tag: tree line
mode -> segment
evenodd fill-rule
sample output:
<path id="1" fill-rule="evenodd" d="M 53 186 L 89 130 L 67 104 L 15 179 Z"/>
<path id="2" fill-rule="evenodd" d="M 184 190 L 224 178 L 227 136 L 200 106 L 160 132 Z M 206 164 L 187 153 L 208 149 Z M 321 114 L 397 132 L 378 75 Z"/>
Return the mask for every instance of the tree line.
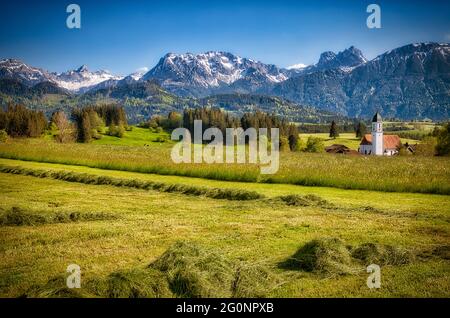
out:
<path id="1" fill-rule="evenodd" d="M 113 136 L 119 137 L 123 137 L 124 133 L 128 126 L 124 109 L 118 105 L 103 105 L 99 106 L 91 106 L 83 108 L 74 109 L 71 114 L 71 118 L 76 127 L 76 140 L 79 142 L 89 142 L 93 139 L 100 139 L 106 125 L 108 128 L 108 133 Z"/>
<path id="2" fill-rule="evenodd" d="M 298 131 L 297 126 L 288 122 L 286 119 L 282 119 L 273 114 L 268 114 L 260 111 L 256 111 L 252 113 L 244 113 L 241 118 L 234 116 L 229 113 L 217 108 L 201 107 L 203 108 L 189 109 L 185 109 L 182 118 L 182 127 L 186 128 L 193 134 L 195 120 L 202 120 L 202 133 L 207 129 L 213 127 L 218 128 L 225 136 L 226 132 L 226 128 L 236 128 L 240 127 L 245 130 L 249 128 L 254 128 L 258 131 L 259 128 L 267 128 L 268 138 L 271 139 L 270 132 L 270 128 L 278 128 L 280 136 L 280 150 L 289 149 L 293 151 L 297 150 L 299 142 Z"/>
<path id="3" fill-rule="evenodd" d="M 29 109 L 20 104 L 15 105 L 9 104 L 6 110 L 0 109 L 0 129 L 4 140 L 5 136 L 14 137 L 39 137 L 43 135 L 46 130 L 53 134 L 56 140 L 63 143 L 72 141 L 85 142 L 89 142 L 93 139 L 100 138 L 106 126 L 109 127 L 108 134 L 122 137 L 125 130 L 128 127 L 124 108 L 118 105 L 105 105 L 74 109 L 71 114 L 69 119 L 63 111 L 57 111 L 53 113 L 49 123 L 43 112 Z"/>
<path id="4" fill-rule="evenodd" d="M 105 133 L 122 138 L 126 130 L 131 129 L 128 125 L 124 108 L 116 104 L 100 105 L 74 109 L 69 117 L 62 111 L 58 111 L 52 114 L 50 122 L 48 122 L 43 112 L 29 109 L 20 104 L 15 105 L 11 104 L 4 110 L 0 108 L 0 141 L 4 141 L 8 136 L 15 137 L 41 137 L 47 129 L 53 133 L 56 141 L 63 143 L 76 141 L 81 142 L 89 142 L 94 139 L 99 139 Z M 240 127 L 245 130 L 251 127 L 256 128 L 268 128 L 269 137 L 270 139 L 270 128 L 279 128 L 280 136 L 280 150 L 316 152 L 323 150 L 323 142 L 320 138 L 309 137 L 306 143 L 299 138 L 299 132 L 318 132 L 328 132 L 331 138 L 339 137 L 339 132 L 351 130 L 349 124 L 343 124 L 339 126 L 333 120 L 330 125 L 307 125 L 301 124 L 297 126 L 273 114 L 269 114 L 259 111 L 244 114 L 239 118 L 218 108 L 202 107 L 204 108 L 185 109 L 183 113 L 171 112 L 166 116 L 154 116 L 146 122 L 141 124 L 141 127 L 170 131 L 179 127 L 185 127 L 193 133 L 194 127 L 194 120 L 201 120 L 203 130 L 213 127 L 219 128 L 224 135 L 226 128 L 236 128 Z M 442 128 L 436 127 L 434 131 L 425 135 L 422 141 L 418 146 L 418 153 L 445 155 L 450 154 L 450 123 L 445 123 Z M 367 130 L 366 124 L 362 121 L 354 123 L 352 127 L 356 137 L 363 137 Z"/>
<path id="5" fill-rule="evenodd" d="M 24 106 L 19 104 L 17 105 L 9 105 L 5 111 L 0 108 L 0 130 L 4 130 L 10 137 L 38 137 L 43 134 L 47 126 L 47 120 L 43 112 L 28 109 Z"/>

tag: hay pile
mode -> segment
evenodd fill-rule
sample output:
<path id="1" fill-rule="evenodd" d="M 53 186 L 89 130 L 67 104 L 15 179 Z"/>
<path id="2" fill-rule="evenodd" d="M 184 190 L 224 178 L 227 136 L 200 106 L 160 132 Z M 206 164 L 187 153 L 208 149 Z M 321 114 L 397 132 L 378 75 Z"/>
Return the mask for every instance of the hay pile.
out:
<path id="1" fill-rule="evenodd" d="M 78 289 L 74 288 L 72 289 L 67 287 L 66 282 L 66 277 L 62 276 L 58 276 L 49 280 L 45 285 L 41 286 L 33 286 L 24 294 L 20 297 L 33 298 L 88 298 L 93 296 L 82 289 Z"/>
<path id="2" fill-rule="evenodd" d="M 163 298 L 172 297 L 166 277 L 162 272 L 149 268 L 144 269 L 134 269 L 126 271 L 118 271 L 111 274 L 107 277 L 105 296 L 111 298 Z"/>
<path id="3" fill-rule="evenodd" d="M 364 267 L 371 264 L 384 265 L 402 265 L 410 263 L 414 260 L 414 254 L 405 249 L 382 244 L 370 243 L 366 243 L 353 248 L 347 245 L 341 240 L 337 238 L 322 238 L 310 241 L 297 250 L 295 254 L 283 262 L 279 263 L 280 268 L 292 270 L 300 270 L 334 275 L 341 274 L 353 274 L 364 271 Z"/>
<path id="4" fill-rule="evenodd" d="M 442 246 L 438 246 L 432 249 L 431 253 L 433 256 L 441 258 L 441 259 L 450 260 L 450 245 L 440 245 Z"/>
<path id="5" fill-rule="evenodd" d="M 334 206 L 331 203 L 324 199 L 319 196 L 313 194 L 309 194 L 304 196 L 298 195 L 290 195 L 280 196 L 277 198 L 287 205 L 292 206 L 300 206 L 304 207 L 309 206 L 316 206 L 326 208 L 330 208 Z"/>
<path id="6" fill-rule="evenodd" d="M 310 272 L 317 272 L 327 274 L 346 274 L 355 272 L 355 265 L 353 261 L 349 250 L 344 243 L 344 242 L 336 238 L 325 238 L 310 241 L 300 248 L 297 252 L 284 262 L 280 264 L 280 267 L 286 269 L 302 270 Z"/>
<path id="7" fill-rule="evenodd" d="M 155 261 L 145 268 L 138 268 L 113 272 L 104 279 L 96 279 L 88 281 L 83 281 L 82 289 L 70 289 L 66 287 L 65 277 L 56 277 L 43 286 L 31 288 L 24 296 L 29 297 L 90 297 L 95 296 L 115 298 L 132 298 L 189 297 L 194 298 L 215 297 L 256 298 L 269 297 L 274 289 L 280 285 L 280 281 L 277 275 L 269 268 L 263 265 L 243 263 L 229 260 L 218 252 L 187 242 L 177 242 L 169 248 Z M 373 263 L 379 265 L 402 265 L 413 261 L 413 255 L 408 251 L 387 245 L 368 243 L 352 248 L 337 238 L 322 238 L 310 241 L 297 250 L 290 258 L 279 264 L 281 268 L 291 270 L 300 270 L 328 275 L 354 274 L 365 271 L 363 267 Z"/>
<path id="8" fill-rule="evenodd" d="M 183 242 L 177 242 L 164 253 L 163 255 L 150 265 L 150 267 L 161 271 L 166 274 L 168 279 L 170 288 L 174 294 L 180 297 L 230 297 L 234 273 L 233 264 L 221 255 L 211 250 L 201 248 L 194 244 Z"/>
<path id="9" fill-rule="evenodd" d="M 163 255 L 150 265 L 150 268 L 158 269 L 167 275 L 171 291 L 179 297 L 267 297 L 269 293 L 273 290 L 278 282 L 277 278 L 267 267 L 260 265 L 241 264 L 236 262 L 231 261 L 215 251 L 203 248 L 192 243 L 181 242 L 177 242 L 164 253 Z"/>
<path id="10" fill-rule="evenodd" d="M 365 243 L 356 248 L 352 252 L 352 257 L 361 260 L 366 265 L 375 264 L 380 265 L 401 265 L 410 263 L 413 259 L 412 253 L 406 250 L 388 245 L 372 243 Z"/>
<path id="11" fill-rule="evenodd" d="M 188 297 L 196 298 L 203 297 L 267 297 L 276 286 L 278 281 L 268 268 L 261 265 L 252 265 L 233 262 L 214 251 L 200 247 L 192 243 L 178 242 L 173 245 L 154 262 L 142 269 L 138 268 L 113 272 L 104 279 L 99 278 L 88 281 L 82 281 L 82 289 L 70 289 L 66 287 L 65 277 L 58 277 L 50 280 L 46 285 L 31 288 L 24 296 L 29 297 L 76 297 L 91 297 L 96 296 L 114 298 L 133 298 Z"/>
<path id="12" fill-rule="evenodd" d="M 243 265 L 238 268 L 236 272 L 232 288 L 232 298 L 261 298 L 268 297 L 270 293 L 280 282 L 278 278 L 272 273 L 270 269 L 262 265 Z"/>

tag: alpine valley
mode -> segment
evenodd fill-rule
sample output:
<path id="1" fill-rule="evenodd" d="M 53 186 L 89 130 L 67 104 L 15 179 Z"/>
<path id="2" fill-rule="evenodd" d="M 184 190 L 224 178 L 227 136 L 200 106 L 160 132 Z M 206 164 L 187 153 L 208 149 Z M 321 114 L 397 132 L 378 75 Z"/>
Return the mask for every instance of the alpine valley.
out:
<path id="1" fill-rule="evenodd" d="M 208 52 L 201 54 L 166 54 L 152 69 L 138 72 L 125 76 L 118 76 L 104 70 L 90 71 L 86 65 L 63 73 L 54 73 L 28 65 L 16 59 L 0 59 L 0 105 L 4 107 L 11 102 L 22 103 L 29 107 L 43 110 L 48 113 L 61 109 L 87 105 L 117 102 L 125 106 L 130 122 L 138 122 L 152 115 L 190 107 L 212 106 L 219 107 L 235 113 L 241 113 L 258 109 L 284 116 L 294 121 L 309 122 L 325 122 L 333 118 L 357 117 L 366 118 L 379 110 L 387 117 L 406 120 L 430 118 L 437 121 L 450 118 L 450 44 L 428 43 L 416 43 L 397 48 L 382 54 L 372 60 L 367 60 L 359 49 L 351 47 L 341 52 L 323 52 L 315 65 L 297 65 L 287 68 L 282 68 L 225 52 Z"/>

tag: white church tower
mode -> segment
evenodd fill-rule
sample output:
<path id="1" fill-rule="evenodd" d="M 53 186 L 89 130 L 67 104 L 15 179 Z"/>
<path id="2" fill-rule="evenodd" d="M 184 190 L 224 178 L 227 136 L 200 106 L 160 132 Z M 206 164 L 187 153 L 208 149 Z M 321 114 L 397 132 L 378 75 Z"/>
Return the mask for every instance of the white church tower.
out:
<path id="1" fill-rule="evenodd" d="M 374 116 L 372 120 L 372 133 L 371 131 L 372 139 L 372 154 L 377 155 L 383 155 L 383 127 L 381 115 L 377 112 Z"/>

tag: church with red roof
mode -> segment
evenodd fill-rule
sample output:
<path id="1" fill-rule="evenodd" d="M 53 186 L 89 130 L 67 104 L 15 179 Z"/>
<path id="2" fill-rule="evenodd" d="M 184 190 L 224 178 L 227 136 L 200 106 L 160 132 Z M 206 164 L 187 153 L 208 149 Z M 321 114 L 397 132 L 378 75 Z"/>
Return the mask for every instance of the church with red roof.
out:
<path id="1" fill-rule="evenodd" d="M 374 116 L 372 120 L 372 129 L 371 134 L 365 134 L 361 141 L 360 146 L 358 150 L 360 154 L 367 155 L 383 155 L 390 156 L 398 154 L 399 149 L 401 146 L 401 141 L 399 135 L 383 135 L 383 125 L 381 115 L 377 112 Z"/>

